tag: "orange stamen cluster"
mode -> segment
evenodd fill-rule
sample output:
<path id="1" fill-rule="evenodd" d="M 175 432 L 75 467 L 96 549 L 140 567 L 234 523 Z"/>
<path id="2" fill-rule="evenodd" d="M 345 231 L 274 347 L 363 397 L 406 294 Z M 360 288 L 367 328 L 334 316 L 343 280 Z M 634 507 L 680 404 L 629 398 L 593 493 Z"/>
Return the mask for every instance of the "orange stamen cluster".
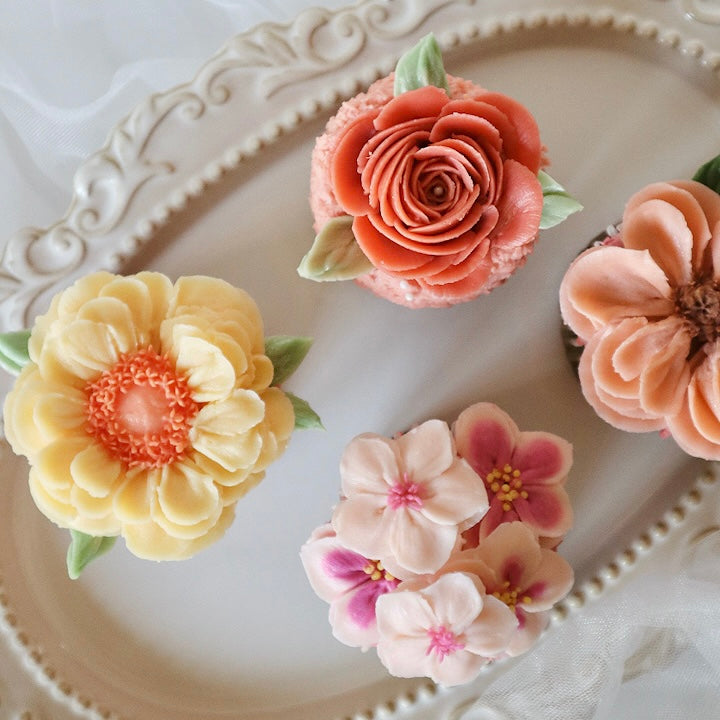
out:
<path id="1" fill-rule="evenodd" d="M 192 398 L 190 389 L 184 376 L 179 375 L 169 360 L 150 347 L 131 354 L 121 356 L 117 363 L 85 388 L 87 396 L 87 430 L 111 455 L 129 467 L 140 466 L 146 468 L 168 466 L 182 456 L 188 446 L 191 423 L 200 407 Z"/>
<path id="2" fill-rule="evenodd" d="M 522 489 L 523 485 L 521 478 L 521 471 L 517 469 L 513 469 L 511 465 L 505 464 L 502 469 L 494 468 L 491 472 L 487 474 L 485 480 L 488 490 L 495 494 L 498 500 L 502 501 L 502 507 L 505 512 L 509 512 L 512 508 L 512 503 L 519 497 L 526 499 L 529 497 L 527 491 Z"/>

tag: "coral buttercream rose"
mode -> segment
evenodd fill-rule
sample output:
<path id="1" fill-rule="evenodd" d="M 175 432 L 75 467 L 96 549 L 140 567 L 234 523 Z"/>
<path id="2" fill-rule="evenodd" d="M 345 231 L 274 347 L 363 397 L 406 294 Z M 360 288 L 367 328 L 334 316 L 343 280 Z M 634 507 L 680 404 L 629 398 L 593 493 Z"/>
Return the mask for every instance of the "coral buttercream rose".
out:
<path id="1" fill-rule="evenodd" d="M 686 452 L 705 459 L 720 460 L 720 392 L 718 388 L 718 367 L 720 363 L 720 195 L 696 180 L 653 183 L 632 196 L 626 206 L 617 238 L 607 245 L 587 249 L 571 264 L 560 287 L 562 317 L 584 345 L 578 369 L 583 393 L 599 416 L 617 428 L 637 432 L 667 429 Z"/>
<path id="2" fill-rule="evenodd" d="M 525 107 L 505 95 L 485 90 L 461 78 L 447 76 L 450 93 L 431 85 L 393 96 L 393 74 L 344 104 L 315 146 L 311 184 L 311 202 L 318 232 L 328 220 L 341 215 L 351 215 L 354 238 L 374 269 L 356 279 L 358 283 L 395 302 L 414 307 L 445 306 L 472 299 L 502 283 L 524 261 L 537 239 L 543 207 L 543 192 L 537 176 L 544 157 L 536 121 Z"/>
<path id="3" fill-rule="evenodd" d="M 145 272 L 127 278 L 102 272 L 87 276 L 55 297 L 47 314 L 38 318 L 28 345 L 30 361 L 22 370 L 4 405 L 5 433 L 15 452 L 27 456 L 31 466 L 29 481 L 33 497 L 40 510 L 57 525 L 94 536 L 123 535 L 131 552 L 148 559 L 177 559 L 188 557 L 220 537 L 231 522 L 237 500 L 262 479 L 266 466 L 282 453 L 295 424 L 293 406 L 283 391 L 272 385 L 274 366 L 265 353 L 262 321 L 256 305 L 247 293 L 215 278 L 183 277 L 174 284 L 162 274 Z"/>

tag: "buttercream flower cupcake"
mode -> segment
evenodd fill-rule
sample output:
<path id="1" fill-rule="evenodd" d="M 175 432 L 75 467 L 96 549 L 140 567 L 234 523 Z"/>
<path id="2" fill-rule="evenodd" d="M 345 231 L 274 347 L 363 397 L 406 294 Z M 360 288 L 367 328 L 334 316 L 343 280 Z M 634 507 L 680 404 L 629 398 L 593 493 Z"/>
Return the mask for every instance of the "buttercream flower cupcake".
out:
<path id="1" fill-rule="evenodd" d="M 527 108 L 514 99 L 445 73 L 437 44 L 430 35 L 401 59 L 395 71 L 342 105 L 316 143 L 311 162 L 311 208 L 314 214 L 315 242 L 298 269 L 302 276 L 316 280 L 355 279 L 358 284 L 389 300 L 412 308 L 449 306 L 470 300 L 502 284 L 525 260 L 534 247 L 540 228 L 553 226 L 581 207 L 543 171 L 545 159 L 537 123 Z"/>
<path id="2" fill-rule="evenodd" d="M 582 350 L 578 369 L 582 392 L 598 415 L 613 426 L 631 432 L 661 431 L 672 435 L 682 449 L 693 456 L 713 460 L 720 460 L 720 392 L 718 381 L 720 366 L 720 197 L 717 179 L 720 162 L 716 159 L 701 167 L 694 179 L 653 183 L 635 193 L 628 201 L 616 233 L 582 253 L 570 266 L 560 287 L 560 301 L 563 320 L 577 337 Z"/>
<path id="3" fill-rule="evenodd" d="M 54 297 L 47 313 L 37 319 L 31 333 L 10 333 L 0 338 L 3 365 L 20 373 L 4 404 L 4 432 L 14 451 L 30 460 L 29 487 L 36 505 L 53 522 L 74 532 L 68 560 L 70 574 L 75 577 L 89 559 L 108 548 L 116 536 L 124 536 L 128 549 L 139 557 L 156 560 L 175 560 L 189 557 L 220 538 L 232 521 L 237 501 L 263 478 L 267 466 L 283 453 L 294 427 L 316 418 L 304 403 L 277 386 L 296 368 L 310 346 L 306 338 L 264 337 L 261 314 L 249 294 L 219 279 L 197 276 L 180 278 L 175 284 L 159 273 L 144 272 L 126 278 L 101 271 L 87 276 Z"/>
<path id="4" fill-rule="evenodd" d="M 572 462 L 572 447 L 563 439 L 546 432 L 521 432 L 507 414 L 492 403 L 478 403 L 464 410 L 452 427 L 439 420 L 430 420 L 393 439 L 366 433 L 350 441 L 340 461 L 341 495 L 330 522 L 314 530 L 299 554 L 314 592 L 329 604 L 329 620 L 334 636 L 346 645 L 373 649 L 391 674 L 403 677 L 428 677 L 444 685 L 457 685 L 474 679 L 484 665 L 499 657 L 518 655 L 530 649 L 547 625 L 551 606 L 570 592 L 574 571 L 556 550 L 572 522 L 572 510 L 564 487 Z"/>

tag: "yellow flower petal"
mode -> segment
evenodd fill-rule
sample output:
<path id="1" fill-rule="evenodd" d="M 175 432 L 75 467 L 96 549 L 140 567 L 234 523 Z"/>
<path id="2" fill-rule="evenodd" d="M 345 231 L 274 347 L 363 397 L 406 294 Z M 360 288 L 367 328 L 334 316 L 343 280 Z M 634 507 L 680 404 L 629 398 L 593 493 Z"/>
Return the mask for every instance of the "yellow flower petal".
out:
<path id="1" fill-rule="evenodd" d="M 34 463 L 34 470 L 38 481 L 42 483 L 46 488 L 56 488 L 60 490 L 69 490 L 74 483 L 70 470 L 71 465 L 76 456 L 87 447 L 88 441 L 81 438 L 62 438 L 44 448 L 37 456 Z"/>
<path id="2" fill-rule="evenodd" d="M 40 511 L 50 520 L 61 527 L 72 527 L 77 513 L 74 507 L 68 502 L 61 502 L 48 493 L 45 485 L 39 478 L 35 468 L 32 468 L 29 475 L 29 487 L 33 500 Z M 69 498 L 69 488 L 68 490 L 68 500 Z"/>
<path id="3" fill-rule="evenodd" d="M 194 431 L 234 437 L 250 429 L 262 421 L 265 414 L 265 404 L 258 394 L 250 390 L 237 389 L 229 397 L 221 401 L 208 404 L 201 408 L 193 423 Z"/>
<path id="4" fill-rule="evenodd" d="M 261 471 L 247 476 L 243 481 L 231 486 L 223 486 L 219 487 L 222 499 L 223 506 L 236 503 L 241 498 L 250 490 L 259 484 L 265 476 L 265 473 Z"/>
<path id="5" fill-rule="evenodd" d="M 229 395 L 235 383 L 235 373 L 231 363 L 223 354 L 218 347 L 200 338 L 183 336 L 177 339 L 174 343 L 171 353 L 177 370 L 185 375 L 189 386 L 193 392 L 193 399 L 197 402 L 206 403 L 224 399 Z"/>
<path id="6" fill-rule="evenodd" d="M 168 535 L 161 527 L 151 521 L 137 524 L 127 524 L 122 528 L 128 549 L 138 557 L 151 560 L 180 560 L 188 558 L 220 539 L 234 519 L 235 504 L 224 508 L 217 521 L 204 535 L 193 539 L 182 539 Z"/>
<path id="7" fill-rule="evenodd" d="M 263 390 L 269 387 L 272 381 L 274 373 L 274 368 L 270 359 L 265 354 L 257 354 L 253 356 L 253 365 L 254 373 L 252 378 L 247 383 L 243 383 L 243 385 L 257 391 Z"/>
<path id="8" fill-rule="evenodd" d="M 38 396 L 43 390 L 43 382 L 37 367 L 31 364 L 23 368 L 16 380 L 15 384 L 5 399 L 3 411 L 5 435 L 15 453 L 31 457 L 47 444 L 47 439 L 42 429 L 33 422 L 33 413 L 34 405 Z"/>
<path id="9" fill-rule="evenodd" d="M 255 329 L 254 335 L 254 347 L 259 341 L 262 345 L 263 328 L 261 315 L 255 302 L 249 294 L 243 290 L 217 278 L 202 276 L 180 277 L 175 284 L 176 295 L 169 311 L 169 316 L 175 316 L 196 308 L 205 308 L 224 314 L 234 310 L 247 318 Z"/>
<path id="10" fill-rule="evenodd" d="M 128 475 L 113 497 L 114 512 L 123 523 L 143 523 L 151 519 L 151 510 L 156 484 L 153 480 L 155 472 L 159 475 L 159 471 L 139 472 L 133 475 Z"/>
<path id="11" fill-rule="evenodd" d="M 126 306 L 132 318 L 133 324 L 138 334 L 138 344 L 145 346 L 149 345 L 156 346 L 159 341 L 158 329 L 167 312 L 169 301 L 173 291 L 172 284 L 167 277 L 159 273 L 144 272 L 135 276 L 125 277 L 118 277 L 103 288 L 100 293 L 101 297 L 116 298 Z"/>
<path id="12" fill-rule="evenodd" d="M 163 468 L 163 475 L 157 490 L 158 504 L 163 516 L 173 525 L 184 526 L 193 526 L 211 519 L 210 525 L 214 524 L 222 507 L 219 492 L 211 477 L 205 476 L 185 464 L 178 463 Z M 152 515 L 157 521 L 157 515 Z"/>
<path id="13" fill-rule="evenodd" d="M 70 502 L 76 510 L 79 516 L 91 520 L 103 520 L 113 515 L 113 501 L 112 496 L 100 497 L 94 497 L 75 484 L 71 489 L 70 498 Z"/>
<path id="14" fill-rule="evenodd" d="M 70 465 L 70 472 L 76 485 L 93 497 L 98 498 L 107 497 L 123 473 L 123 467 L 121 463 L 108 455 L 107 451 L 97 443 L 92 442 L 75 456 Z"/>
<path id="15" fill-rule="evenodd" d="M 112 297 L 98 297 L 87 302 L 77 313 L 77 319 L 90 321 L 104 328 L 115 345 L 118 354 L 126 353 L 134 349 L 143 342 L 139 342 L 137 333 L 138 329 L 135 325 L 133 316 L 127 305 L 120 300 Z"/>
<path id="16" fill-rule="evenodd" d="M 255 467 L 257 460 L 261 453 L 264 439 L 259 431 L 251 430 L 234 437 L 225 436 L 201 431 L 191 433 L 191 443 L 196 452 L 215 462 L 225 470 L 229 472 Z"/>
<path id="17" fill-rule="evenodd" d="M 72 388 L 65 388 L 65 393 L 49 392 L 35 397 L 35 403 L 32 413 L 33 421 L 37 429 L 45 438 L 46 442 L 50 442 L 64 435 L 72 434 L 78 436 L 84 433 L 84 428 L 87 418 L 85 410 L 85 394 Z"/>
<path id="18" fill-rule="evenodd" d="M 109 329 L 104 325 L 89 321 L 80 319 L 75 321 L 65 329 L 61 336 L 54 338 L 52 350 L 48 347 L 47 351 L 55 353 L 59 362 L 76 375 L 86 381 L 94 379 L 104 371 L 110 368 L 118 361 L 119 355 L 118 350 Z"/>

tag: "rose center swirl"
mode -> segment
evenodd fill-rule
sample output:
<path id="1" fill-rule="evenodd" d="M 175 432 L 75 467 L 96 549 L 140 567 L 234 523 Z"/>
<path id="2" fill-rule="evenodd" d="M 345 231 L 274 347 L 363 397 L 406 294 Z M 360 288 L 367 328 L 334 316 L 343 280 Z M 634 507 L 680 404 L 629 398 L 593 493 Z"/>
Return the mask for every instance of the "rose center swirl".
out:
<path id="1" fill-rule="evenodd" d="M 87 430 L 111 455 L 129 467 L 139 466 L 144 468 L 161 467 L 172 463 L 182 456 L 189 444 L 189 433 L 192 421 L 200 407 L 192 398 L 190 389 L 184 376 L 178 374 L 169 360 L 150 347 L 131 354 L 121 356 L 117 363 L 85 388 L 86 396 Z"/>
<path id="2" fill-rule="evenodd" d="M 525 594 L 523 594 L 521 589 L 516 587 L 511 586 L 510 582 L 506 580 L 501 590 L 496 590 L 491 595 L 504 603 L 514 612 L 518 604 L 528 605 L 532 603 L 532 596 Z"/>
<path id="3" fill-rule="evenodd" d="M 521 477 L 521 470 L 512 467 L 510 464 L 506 464 L 501 468 L 495 468 L 485 476 L 485 483 L 489 492 L 494 493 L 496 498 L 500 501 L 505 512 L 509 512 L 512 508 L 512 503 L 519 497 L 526 499 L 529 497 L 527 491 L 523 489 L 523 485 Z"/>
<path id="4" fill-rule="evenodd" d="M 465 646 L 461 639 L 450 630 L 444 626 L 432 628 L 427 631 L 429 643 L 426 652 L 426 656 L 434 652 L 439 658 L 441 662 L 444 658 L 453 653 L 464 648 Z"/>
<path id="5" fill-rule="evenodd" d="M 696 339 L 703 344 L 713 342 L 720 336 L 720 287 L 716 282 L 707 281 L 700 283 L 695 283 L 679 288 L 676 295 L 676 307 L 679 314 L 684 317 L 691 327 Z"/>

